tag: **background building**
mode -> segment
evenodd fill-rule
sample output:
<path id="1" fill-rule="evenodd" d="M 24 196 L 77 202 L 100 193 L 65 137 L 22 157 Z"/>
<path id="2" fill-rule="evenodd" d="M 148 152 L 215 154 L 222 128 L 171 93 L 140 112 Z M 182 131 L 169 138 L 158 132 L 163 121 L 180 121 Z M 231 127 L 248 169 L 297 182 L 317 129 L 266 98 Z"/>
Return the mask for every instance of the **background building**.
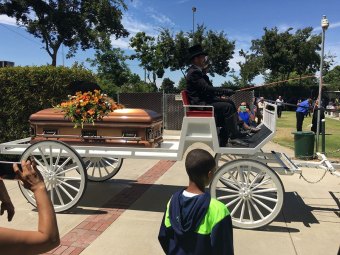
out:
<path id="1" fill-rule="evenodd" d="M 0 68 L 9 66 L 10 67 L 14 66 L 15 63 L 14 62 L 6 61 L 0 61 Z"/>

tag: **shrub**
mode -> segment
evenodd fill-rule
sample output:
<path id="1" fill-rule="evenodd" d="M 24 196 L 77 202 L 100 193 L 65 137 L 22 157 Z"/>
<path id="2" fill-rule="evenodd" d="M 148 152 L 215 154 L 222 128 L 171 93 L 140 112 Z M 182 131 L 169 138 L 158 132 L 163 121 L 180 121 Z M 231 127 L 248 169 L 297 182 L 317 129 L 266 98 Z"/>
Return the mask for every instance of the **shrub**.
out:
<path id="1" fill-rule="evenodd" d="M 23 67 L 12 67 L 0 68 L 0 142 L 5 142 L 29 136 L 29 125 L 28 120 L 30 115 L 45 108 L 50 108 L 55 105 L 66 99 L 68 94 L 70 94 L 68 87 L 69 83 L 77 80 L 92 81 L 94 82 L 96 77 L 92 72 L 81 67 L 77 66 L 71 68 L 65 67 L 42 66 L 38 67 L 36 66 L 32 67 L 27 66 Z"/>

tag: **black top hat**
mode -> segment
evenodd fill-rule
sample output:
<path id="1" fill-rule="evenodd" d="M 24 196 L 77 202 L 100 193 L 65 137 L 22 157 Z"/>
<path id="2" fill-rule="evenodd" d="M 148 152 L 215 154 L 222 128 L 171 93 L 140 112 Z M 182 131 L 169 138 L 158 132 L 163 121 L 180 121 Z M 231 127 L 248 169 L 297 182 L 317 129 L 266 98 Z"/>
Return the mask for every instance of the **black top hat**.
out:
<path id="1" fill-rule="evenodd" d="M 195 57 L 201 55 L 208 55 L 207 53 L 203 51 L 202 46 L 199 44 L 197 44 L 193 46 L 188 49 L 189 51 L 189 59 L 191 60 Z"/>

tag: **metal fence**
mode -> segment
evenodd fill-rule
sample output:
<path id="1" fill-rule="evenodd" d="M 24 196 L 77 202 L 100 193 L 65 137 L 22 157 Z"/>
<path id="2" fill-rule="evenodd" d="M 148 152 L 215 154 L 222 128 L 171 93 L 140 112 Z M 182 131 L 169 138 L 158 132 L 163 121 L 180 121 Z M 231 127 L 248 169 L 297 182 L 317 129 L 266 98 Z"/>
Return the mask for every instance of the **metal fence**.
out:
<path id="1" fill-rule="evenodd" d="M 163 120 L 164 128 L 170 130 L 179 130 L 181 129 L 184 112 L 181 96 L 178 94 L 165 94 L 158 92 L 153 93 L 122 93 L 118 95 L 118 102 L 122 104 L 128 108 L 138 108 L 149 109 L 163 114 Z M 243 102 L 247 102 L 252 107 L 253 91 L 241 91 L 234 94 L 231 98 L 237 107 Z"/>

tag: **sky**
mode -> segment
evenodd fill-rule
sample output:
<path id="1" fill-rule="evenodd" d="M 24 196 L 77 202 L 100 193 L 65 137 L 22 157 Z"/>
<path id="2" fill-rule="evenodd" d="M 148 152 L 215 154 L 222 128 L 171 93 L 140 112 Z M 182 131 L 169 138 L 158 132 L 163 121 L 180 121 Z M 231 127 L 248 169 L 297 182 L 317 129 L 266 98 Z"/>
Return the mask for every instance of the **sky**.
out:
<path id="1" fill-rule="evenodd" d="M 133 53 L 128 40 L 138 32 L 143 31 L 152 36 L 157 36 L 159 28 L 168 28 L 175 33 L 181 30 L 187 32 L 192 31 L 193 24 L 203 24 L 209 29 L 219 32 L 224 31 L 229 40 L 235 41 L 235 55 L 230 61 L 229 66 L 239 72 L 238 62 L 243 60 L 238 54 L 239 49 L 248 50 L 252 40 L 261 38 L 264 33 L 263 27 L 269 28 L 278 27 L 279 31 L 284 31 L 292 26 L 294 30 L 310 26 L 314 28 L 313 33 L 317 34 L 321 33 L 321 19 L 323 15 L 327 16 L 330 26 L 326 32 L 325 41 L 325 54 L 330 53 L 337 56 L 335 60 L 335 65 L 340 65 L 340 0 L 317 1 L 313 0 L 288 0 L 284 1 L 268 0 L 241 0 L 237 1 L 217 0 L 173 0 L 169 1 L 161 0 L 125 0 L 129 10 L 124 12 L 122 22 L 124 26 L 130 33 L 129 38 L 115 40 L 112 36 L 112 46 L 121 48 L 129 55 Z M 25 31 L 25 29 L 16 25 L 15 20 L 4 15 L 0 15 L 0 60 L 14 61 L 16 66 L 49 64 L 51 60 L 40 41 Z M 84 52 L 79 50 L 75 57 L 68 59 L 64 58 L 60 48 L 57 61 L 58 65 L 70 66 L 75 62 L 83 62 L 86 67 L 91 67 L 85 60 L 94 57 L 94 50 L 88 50 Z M 137 61 L 128 61 L 127 63 L 131 71 L 140 75 L 144 80 L 144 72 Z M 169 78 L 174 81 L 176 86 L 182 76 L 181 72 L 166 71 L 164 78 Z M 212 78 L 214 86 L 218 86 L 226 80 L 230 80 L 229 76 L 225 77 L 217 76 Z M 256 77 L 254 83 L 259 85 L 264 82 L 261 77 Z M 196 7 L 193 23 L 193 16 L 192 7 Z M 161 84 L 162 79 L 157 79 L 157 85 Z"/>

